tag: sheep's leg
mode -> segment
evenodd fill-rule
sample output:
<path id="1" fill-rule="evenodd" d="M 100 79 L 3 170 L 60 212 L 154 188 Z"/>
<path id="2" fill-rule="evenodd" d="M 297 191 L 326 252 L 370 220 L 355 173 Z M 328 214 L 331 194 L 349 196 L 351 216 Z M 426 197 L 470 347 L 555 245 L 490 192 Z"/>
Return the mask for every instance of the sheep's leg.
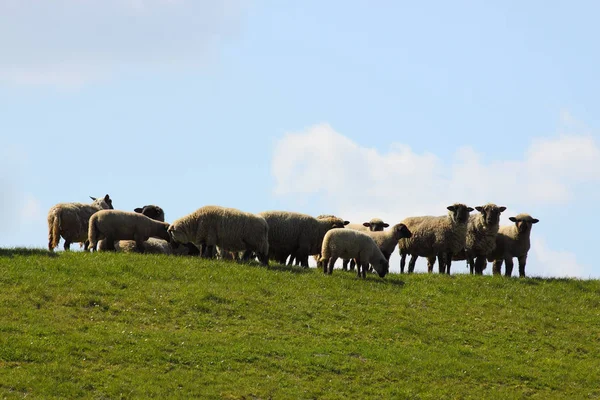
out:
<path id="1" fill-rule="evenodd" d="M 416 260 L 417 262 L 418 256 L 416 255 L 411 255 L 411 258 L 409 262 L 408 272 L 411 273 L 413 273 L 415 268 Z"/>
<path id="2" fill-rule="evenodd" d="M 527 255 L 522 256 L 518 257 L 519 272 L 519 276 L 522 277 L 526 277 L 525 270 Z"/>
<path id="3" fill-rule="evenodd" d="M 448 275 L 452 274 L 451 273 L 452 255 L 453 254 L 449 253 L 446 256 L 445 269 L 445 273 Z"/>
<path id="4" fill-rule="evenodd" d="M 336 260 L 337 262 L 337 257 L 331 257 L 329 260 L 328 270 L 328 274 L 331 275 L 333 271 Z"/>
<path id="5" fill-rule="evenodd" d="M 367 262 L 361 262 L 362 267 L 361 276 L 364 280 L 366 278 L 366 274 L 369 268 L 369 263 Z"/>
<path id="6" fill-rule="evenodd" d="M 69 252 L 70 248 L 71 241 L 65 239 L 64 246 L 64 250 Z"/>
<path id="7" fill-rule="evenodd" d="M 506 266 L 505 271 L 505 276 L 507 277 L 511 277 L 514 264 L 512 258 L 506 258 L 505 261 Z"/>
<path id="8" fill-rule="evenodd" d="M 503 259 L 498 259 L 493 261 L 493 275 L 501 275 L 501 270 L 503 262 Z"/>
<path id="9" fill-rule="evenodd" d="M 357 277 L 360 278 L 361 276 L 361 272 L 362 264 L 359 258 L 355 258 L 354 260 L 356 261 L 356 265 Z"/>
<path id="10" fill-rule="evenodd" d="M 294 265 L 294 261 L 297 260 L 297 257 L 296 257 L 292 254 L 290 257 L 287 265 L 289 266 L 293 266 Z"/>
<path id="11" fill-rule="evenodd" d="M 347 271 L 348 269 L 348 265 L 350 261 L 351 260 L 345 259 L 343 259 L 342 269 L 343 271 Z"/>
<path id="12" fill-rule="evenodd" d="M 481 275 L 483 274 L 483 270 L 485 269 L 486 259 L 484 256 L 477 256 L 475 260 L 475 270 L 476 274 Z"/>
<path id="13" fill-rule="evenodd" d="M 356 259 L 352 258 L 350 261 L 350 271 L 354 271 L 355 268 L 357 264 Z"/>
<path id="14" fill-rule="evenodd" d="M 445 261 L 442 254 L 439 254 L 437 258 L 438 258 L 438 270 L 439 274 L 443 274 L 445 271 Z M 434 257 L 428 257 L 428 271 L 430 274 L 433 270 L 433 266 L 434 268 L 436 258 Z"/>
<path id="15" fill-rule="evenodd" d="M 89 240 L 87 240 L 84 242 L 84 246 L 83 250 L 86 251 L 88 251 L 89 247 L 89 242 L 90 244 Z"/>
<path id="16" fill-rule="evenodd" d="M 467 254 L 466 259 L 468 265 L 470 270 L 470 274 L 478 273 L 477 272 L 477 271 L 474 258 Z"/>
<path id="17" fill-rule="evenodd" d="M 399 253 L 401 254 L 400 267 L 400 272 L 403 273 L 404 273 L 405 266 L 406 262 L 406 253 Z"/>
<path id="18" fill-rule="evenodd" d="M 326 274 L 327 274 L 328 270 L 328 267 L 329 259 L 325 258 L 321 260 L 320 263 L 323 269 L 323 273 Z"/>

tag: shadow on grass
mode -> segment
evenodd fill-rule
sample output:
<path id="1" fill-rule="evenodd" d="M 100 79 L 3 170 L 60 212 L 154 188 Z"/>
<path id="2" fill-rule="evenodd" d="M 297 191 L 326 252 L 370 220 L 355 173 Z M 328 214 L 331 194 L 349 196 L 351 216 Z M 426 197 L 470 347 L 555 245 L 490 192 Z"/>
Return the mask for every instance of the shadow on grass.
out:
<path id="1" fill-rule="evenodd" d="M 289 272 L 298 274 L 309 273 L 311 269 L 298 266 L 293 266 L 278 264 L 271 264 L 266 267 L 269 270 L 278 271 Z"/>
<path id="2" fill-rule="evenodd" d="M 17 248 L 0 248 L 0 257 L 7 257 L 11 258 L 15 256 L 40 256 L 57 257 L 59 254 L 43 249 Z"/>

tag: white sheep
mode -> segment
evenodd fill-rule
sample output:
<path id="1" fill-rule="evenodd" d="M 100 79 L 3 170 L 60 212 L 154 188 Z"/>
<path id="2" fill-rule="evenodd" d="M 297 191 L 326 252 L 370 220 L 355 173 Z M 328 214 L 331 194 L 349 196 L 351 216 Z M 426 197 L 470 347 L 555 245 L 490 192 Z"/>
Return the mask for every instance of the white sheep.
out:
<path id="1" fill-rule="evenodd" d="M 376 232 L 382 231 L 389 226 L 389 224 L 384 222 L 381 218 L 372 218 L 371 220 L 362 224 L 355 224 L 351 223 L 345 226 L 346 229 L 351 229 L 363 232 L 369 232 L 367 231 Z M 350 263 L 350 271 L 354 270 L 355 264 L 355 260 L 348 260 L 344 259 L 343 261 L 342 268 L 344 271 L 348 269 L 348 263 Z"/>
<path id="2" fill-rule="evenodd" d="M 138 251 L 143 253 L 145 251 L 144 242 L 152 237 L 170 241 L 170 236 L 168 232 L 169 224 L 161 221 L 157 221 L 139 213 L 116 210 L 102 210 L 95 213 L 90 217 L 88 231 L 88 237 L 90 248 L 96 251 L 98 241 L 103 239 L 106 250 L 115 250 L 114 242 L 122 240 L 134 240 Z"/>
<path id="3" fill-rule="evenodd" d="M 372 237 L 363 232 L 354 230 L 340 229 L 332 229 L 326 233 L 323 240 L 319 265 L 322 266 L 324 273 L 328 274 L 332 274 L 334 265 L 337 258 L 348 259 L 355 259 L 357 263 L 357 276 L 365 278 L 370 264 L 380 277 L 384 277 L 389 272 L 389 263 Z"/>
<path id="4" fill-rule="evenodd" d="M 530 236 L 532 225 L 538 223 L 538 219 L 532 217 L 528 214 L 518 214 L 517 216 L 509 218 L 515 225 L 504 226 L 500 227 L 496 239 L 496 248 L 488 255 L 487 260 L 493 262 L 493 275 L 500 275 L 503 261 L 506 263 L 505 272 L 505 276 L 509 277 L 512 275 L 513 263 L 513 258 L 517 256 L 519 267 L 519 277 L 526 277 L 525 269 L 528 252 L 530 248 Z"/>
<path id="5" fill-rule="evenodd" d="M 226 251 L 234 252 L 247 250 L 248 256 L 244 255 L 243 260 L 247 260 L 252 252 L 256 253 L 262 265 L 268 265 L 269 241 L 269 227 L 266 220 L 260 216 L 236 209 L 217 206 L 204 206 L 194 212 L 175 221 L 169 226 L 169 231 L 174 242 L 181 243 L 192 243 L 199 248 L 204 248 L 202 256 L 211 258 L 216 251 L 216 246 Z"/>
<path id="6" fill-rule="evenodd" d="M 499 229 L 500 215 L 507 208 L 503 206 L 498 206 L 492 203 L 481 206 L 474 207 L 480 214 L 471 215 L 468 222 L 465 249 L 454 256 L 452 260 L 459 260 L 466 259 L 469 266 L 471 274 L 475 273 L 481 275 L 486 267 L 486 257 L 493 251 L 496 246 L 496 237 Z"/>
<path id="7" fill-rule="evenodd" d="M 448 215 L 436 217 L 431 216 L 413 217 L 407 218 L 402 221 L 412 233 L 412 237 L 401 239 L 398 244 L 401 261 L 401 272 L 404 272 L 405 261 L 407 254 L 411 255 L 408 272 L 413 273 L 416 261 L 419 256 L 428 258 L 428 272 L 432 272 L 433 265 L 430 261 L 438 258 L 440 273 L 450 274 L 452 256 L 464 249 L 466 242 L 466 233 L 469 214 L 474 209 L 461 203 L 456 203 L 447 207 L 449 211 Z"/>
<path id="8" fill-rule="evenodd" d="M 47 218 L 49 235 L 48 250 L 53 251 L 58 245 L 61 235 L 64 240 L 64 250 L 70 250 L 70 244 L 74 242 L 84 243 L 84 249 L 87 250 L 88 246 L 88 222 L 91 216 L 96 212 L 105 209 L 113 209 L 112 200 L 107 193 L 103 198 L 99 198 L 89 197 L 94 201 L 90 204 L 78 203 L 60 203 L 55 205 L 49 210 Z"/>

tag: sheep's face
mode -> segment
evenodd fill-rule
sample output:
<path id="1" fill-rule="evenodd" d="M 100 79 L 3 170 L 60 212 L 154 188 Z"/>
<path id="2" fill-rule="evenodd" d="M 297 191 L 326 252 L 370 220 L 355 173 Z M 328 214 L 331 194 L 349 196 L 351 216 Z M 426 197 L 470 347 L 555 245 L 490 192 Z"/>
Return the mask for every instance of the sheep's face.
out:
<path id="1" fill-rule="evenodd" d="M 169 224 L 165 222 L 159 221 L 162 225 L 162 228 L 159 233 L 161 239 L 165 240 L 170 243 L 172 241 L 170 233 L 168 230 L 170 226 Z"/>
<path id="2" fill-rule="evenodd" d="M 392 228 L 394 233 L 394 238 L 395 240 L 399 240 L 403 238 L 408 238 L 412 237 L 412 233 L 405 224 L 399 223 L 401 224 L 397 224 Z"/>
<path id="3" fill-rule="evenodd" d="M 173 224 L 169 226 L 167 230 L 169 234 L 172 241 L 177 243 L 184 244 L 188 243 L 188 240 L 186 232 L 184 231 L 182 227 L 178 225 Z"/>
<path id="4" fill-rule="evenodd" d="M 162 208 L 154 205 L 146 205 L 142 208 L 136 208 L 133 210 L 137 213 L 140 213 L 152 219 L 159 221 L 164 222 L 165 218 L 164 217 L 164 212 Z"/>
<path id="5" fill-rule="evenodd" d="M 389 227 L 389 223 L 385 223 L 380 219 L 376 218 L 372 218 L 369 222 L 365 222 L 364 221 L 363 226 L 368 227 L 370 231 L 383 231 L 385 227 L 386 228 Z"/>
<path id="6" fill-rule="evenodd" d="M 466 204 L 457 203 L 447 207 L 450 216 L 454 222 L 454 223 L 465 224 L 468 222 L 469 217 L 469 213 L 474 210 L 474 209 L 465 205 Z"/>
<path id="7" fill-rule="evenodd" d="M 108 194 L 106 194 L 104 198 L 100 198 L 100 199 L 90 196 L 90 197 L 93 201 L 92 205 L 93 204 L 98 206 L 102 209 L 114 209 L 112 203 L 112 198 L 111 200 Z"/>
<path id="8" fill-rule="evenodd" d="M 517 229 L 519 233 L 525 233 L 530 232 L 531 228 L 532 228 L 532 224 L 539 222 L 539 220 L 534 218 L 527 214 L 520 214 L 515 217 L 510 217 L 509 219 L 516 224 Z"/>
<path id="9" fill-rule="evenodd" d="M 489 226 L 498 225 L 500 220 L 500 214 L 507 209 L 503 206 L 497 206 L 494 204 L 485 204 L 487 205 L 475 207 L 475 209 L 481 213 L 486 225 Z"/>
<path id="10" fill-rule="evenodd" d="M 382 278 L 386 276 L 389 271 L 389 262 L 384 258 L 373 264 L 374 271 L 375 270 L 376 271 L 380 278 Z"/>
<path id="11" fill-rule="evenodd" d="M 345 225 L 349 224 L 349 221 L 345 221 L 338 218 L 334 218 L 336 219 L 332 219 L 331 224 L 331 229 L 340 228 L 344 228 L 345 226 Z"/>

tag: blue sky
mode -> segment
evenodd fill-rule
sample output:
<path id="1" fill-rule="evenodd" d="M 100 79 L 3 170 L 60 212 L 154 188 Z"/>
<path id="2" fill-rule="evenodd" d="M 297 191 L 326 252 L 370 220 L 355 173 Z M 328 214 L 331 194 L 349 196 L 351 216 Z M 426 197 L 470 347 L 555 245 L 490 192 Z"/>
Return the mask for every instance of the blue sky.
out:
<path id="1" fill-rule="evenodd" d="M 599 4 L 592 2 L 474 2 L 311 1 L 295 2 L 249 1 L 120 0 L 92 1 L 58 0 L 51 2 L 0 0 L 0 122 L 0 182 L 3 193 L 0 208 L 0 246 L 46 246 L 46 212 L 53 204 L 110 194 L 116 208 L 129 210 L 151 202 L 165 208 L 167 220 L 174 220 L 206 204 L 218 204 L 255 212 L 280 208 L 314 214 L 335 213 L 355 223 L 378 215 L 395 223 L 410 215 L 442 215 L 446 205 L 459 201 L 474 206 L 488 201 L 509 207 L 502 220 L 524 211 L 541 220 L 533 229 L 528 269 L 532 275 L 600 277 L 600 268 L 588 248 L 597 242 L 600 167 L 599 58 L 597 50 Z M 467 271 L 461 261 L 453 270 Z"/>

